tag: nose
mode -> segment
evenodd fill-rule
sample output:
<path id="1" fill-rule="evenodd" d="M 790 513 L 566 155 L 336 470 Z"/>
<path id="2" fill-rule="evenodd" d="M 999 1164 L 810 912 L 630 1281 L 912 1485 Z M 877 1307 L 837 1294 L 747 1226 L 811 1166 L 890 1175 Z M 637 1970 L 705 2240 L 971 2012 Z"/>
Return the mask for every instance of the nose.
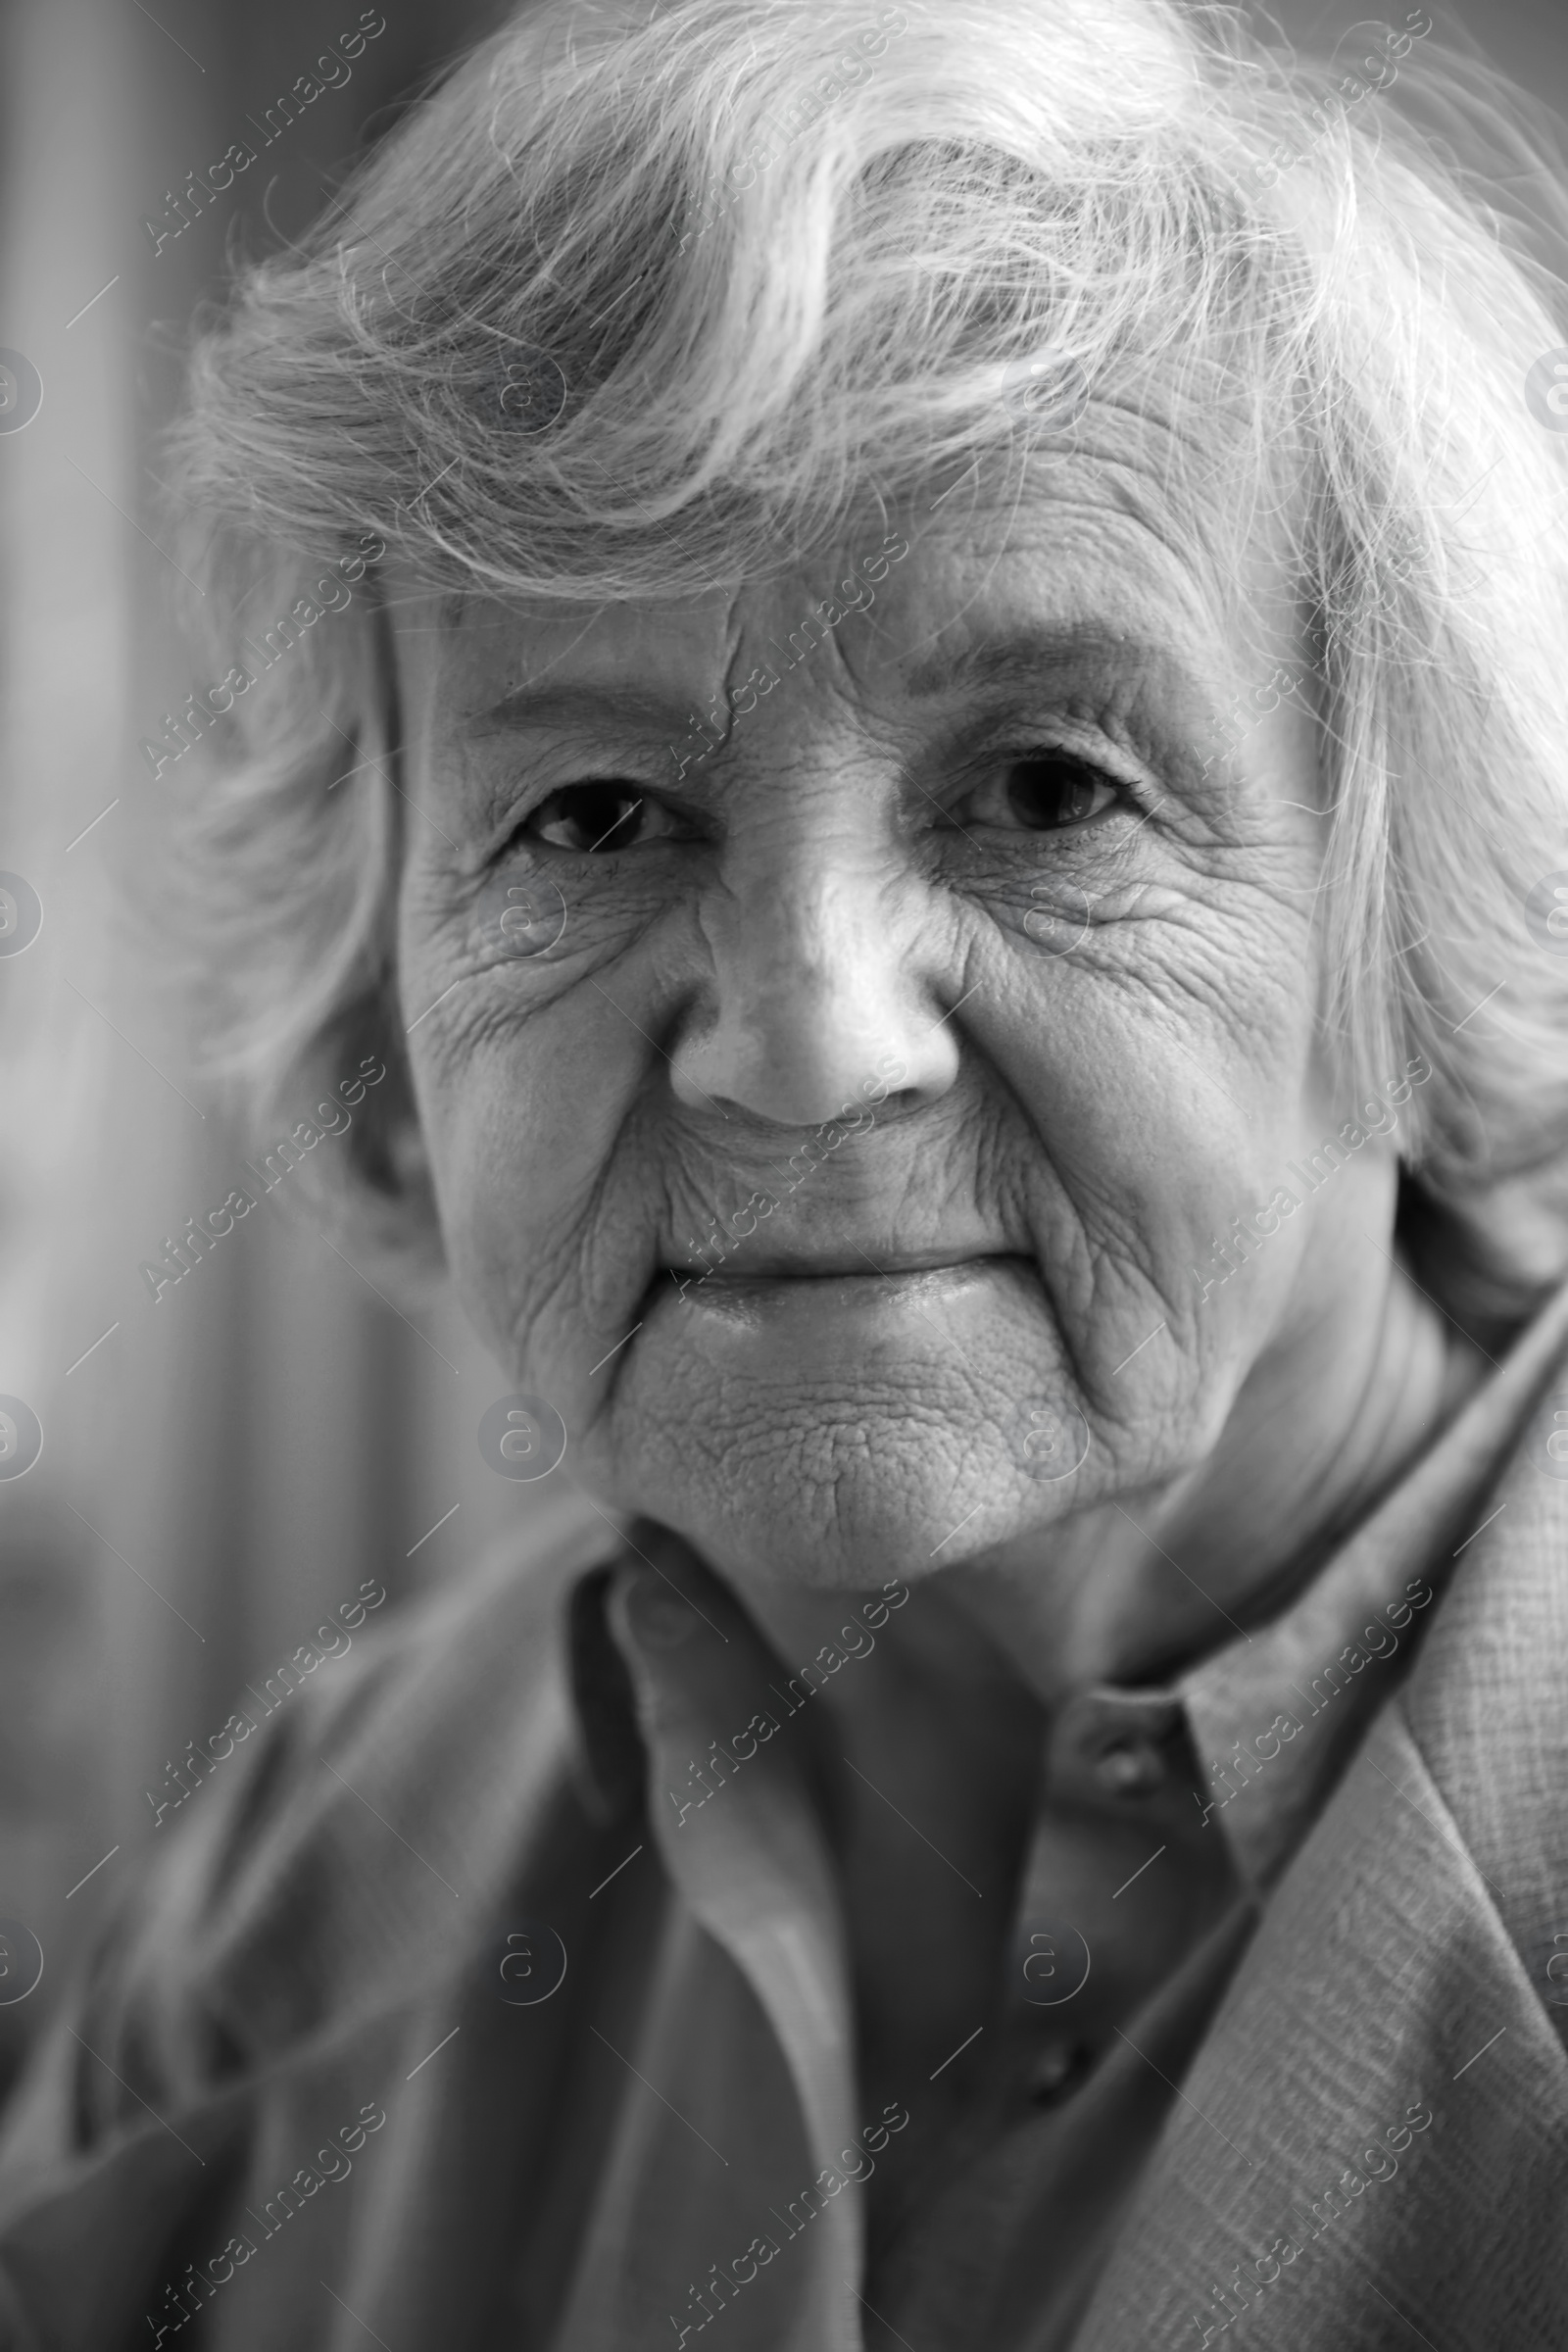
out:
<path id="1" fill-rule="evenodd" d="M 938 1099 L 956 1081 L 959 1048 L 943 1000 L 941 903 L 871 821 L 857 832 L 840 821 L 815 832 L 808 822 L 737 847 L 725 859 L 700 916 L 711 966 L 671 1056 L 676 1097 L 690 1106 L 735 1106 L 757 1119 L 798 1126 L 824 1124 L 852 1106 L 898 1094 L 906 1108 Z"/>

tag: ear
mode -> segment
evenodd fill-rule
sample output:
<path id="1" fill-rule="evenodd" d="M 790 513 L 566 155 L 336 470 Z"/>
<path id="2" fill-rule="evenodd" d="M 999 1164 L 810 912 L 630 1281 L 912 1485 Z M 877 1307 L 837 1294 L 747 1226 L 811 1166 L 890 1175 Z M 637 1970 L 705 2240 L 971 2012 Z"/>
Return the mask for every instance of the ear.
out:
<path id="1" fill-rule="evenodd" d="M 311 1067 L 325 1089 L 363 1078 L 367 1091 L 351 1112 L 352 1124 L 312 1155 L 308 1188 L 318 1208 L 342 1234 L 345 1245 L 359 1260 L 374 1263 L 375 1279 L 406 1302 L 422 1306 L 445 1279 L 446 1263 L 432 1178 L 395 1006 L 380 991 L 347 1006 L 312 1055 Z M 379 1066 L 385 1074 L 372 1082 L 368 1074 Z"/>

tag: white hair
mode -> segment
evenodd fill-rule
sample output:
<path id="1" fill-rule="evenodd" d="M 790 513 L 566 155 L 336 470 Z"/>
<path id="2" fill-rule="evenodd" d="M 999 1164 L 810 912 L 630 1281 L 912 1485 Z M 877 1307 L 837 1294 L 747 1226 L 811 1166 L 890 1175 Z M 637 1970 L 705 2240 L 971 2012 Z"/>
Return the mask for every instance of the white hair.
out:
<path id="1" fill-rule="evenodd" d="M 306 596 L 322 564 L 373 532 L 405 574 L 448 591 L 583 600 L 675 596 L 765 576 L 838 534 L 852 506 L 888 504 L 989 452 L 1013 466 L 1031 430 L 998 389 L 1044 347 L 1070 353 L 1092 387 L 1156 391 L 1173 449 L 1162 493 L 1212 540 L 1239 480 L 1262 494 L 1290 456 L 1289 558 L 1314 628 L 1331 835 L 1320 902 L 1325 1024 L 1355 1099 L 1419 1052 L 1434 1068 L 1402 1129 L 1405 1160 L 1445 1235 L 1444 1298 L 1460 1315 L 1509 1317 L 1568 1269 L 1568 963 L 1525 918 L 1531 888 L 1568 857 L 1568 442 L 1525 380 L 1564 333 L 1562 289 L 1538 251 L 1568 252 L 1568 178 L 1527 103 L 1472 59 L 1440 54 L 1417 21 L 1381 49 L 1398 82 L 1346 103 L 1330 66 L 1301 63 L 1223 10 L 1153 0 L 677 0 L 637 13 L 546 2 L 519 12 L 397 124 L 302 246 L 241 272 L 227 314 L 199 338 L 175 455 L 186 567 L 202 582 L 208 674 L 246 662 L 238 641 Z M 205 966 L 215 1060 L 276 1099 L 361 1033 L 393 1059 L 391 898 L 402 824 L 385 620 L 363 592 L 217 717 L 197 705 L 202 782 L 179 825 L 218 956 Z M 412 1180 L 394 1127 L 412 1116 L 406 1084 L 355 1165 L 368 1192 L 393 1204 Z M 1541 218 L 1506 217 L 1527 188 Z"/>

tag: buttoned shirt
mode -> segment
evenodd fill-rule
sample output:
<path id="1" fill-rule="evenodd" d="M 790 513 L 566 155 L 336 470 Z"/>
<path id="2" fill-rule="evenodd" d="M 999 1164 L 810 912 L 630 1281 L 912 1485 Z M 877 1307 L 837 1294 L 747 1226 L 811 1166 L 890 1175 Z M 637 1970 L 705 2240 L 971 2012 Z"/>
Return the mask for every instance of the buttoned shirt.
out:
<path id="1" fill-rule="evenodd" d="M 994 1999 L 967 2043 L 919 2065 L 890 2113 L 858 2107 L 851 1971 L 832 1846 L 812 1785 L 828 1677 L 874 1672 L 874 1643 L 919 1596 L 890 1586 L 807 1665 L 780 1657 L 726 1589 L 666 1530 L 635 1528 L 626 1558 L 578 1596 L 574 1672 L 594 1769 L 612 1788 L 630 1711 L 645 1761 L 647 1836 L 624 1869 L 661 1869 L 687 1916 L 733 1961 L 744 2019 L 731 2022 L 702 1969 L 685 1979 L 707 2025 L 685 2012 L 675 1984 L 640 2016 L 642 2037 L 617 2055 L 675 2101 L 642 2160 L 602 2180 L 564 2344 L 632 2341 L 626 2280 L 661 2310 L 678 2346 L 714 2328 L 735 2349 L 785 2342 L 788 2280 L 808 2237 L 821 2264 L 858 2278 L 865 2342 L 1041 2351 L 1068 2344 L 1130 2190 L 1274 1881 L 1369 1715 L 1389 1694 L 1435 1591 L 1424 1573 L 1429 1517 L 1405 1494 L 1381 1516 L 1378 1543 L 1342 1549 L 1271 1627 L 1232 1638 L 1163 1688 L 1085 1688 L 1054 1711 L 1043 1734 L 1032 1825 Z M 722 2224 L 705 2192 L 666 2210 L 671 2179 L 702 2182 L 705 2164 L 758 2181 Z M 901 2174 L 895 2233 L 867 2243 L 859 2185 L 890 2164 Z M 781 2132 L 746 2044 L 760 2030 L 782 2061 L 781 2107 L 802 2112 L 805 2138 Z M 969 2079 L 962 2124 L 925 2132 L 933 2077 L 960 2065 Z M 794 2170 L 759 2161 L 758 2139 L 789 2147 Z M 669 2057 L 703 2037 L 707 2063 Z"/>
<path id="2" fill-rule="evenodd" d="M 1097 2281 L 1127 2275 L 1125 2218 L 1157 2174 L 1156 2224 L 1173 2209 L 1160 2150 L 1195 2145 L 1206 2171 L 1247 2181 L 1271 2129 L 1207 2063 L 1228 1985 L 1246 1974 L 1246 2046 L 1289 2053 L 1296 2020 L 1239 1961 L 1288 1890 L 1309 1884 L 1323 1981 L 1339 1984 L 1331 1854 L 1348 1853 L 1367 1911 L 1365 1841 L 1407 1820 L 1460 1940 L 1422 2034 L 1464 2036 L 1448 2070 L 1467 2097 L 1487 2077 L 1469 2056 L 1503 2018 L 1525 2064 L 1556 2051 L 1552 1982 L 1529 1990 L 1552 1944 L 1551 1809 L 1535 1805 L 1533 1769 L 1488 1732 L 1497 1709 L 1454 1677 L 1484 1634 L 1470 1631 L 1421 1716 L 1445 1759 L 1491 1739 L 1510 1810 L 1463 1783 L 1467 1822 L 1492 1870 L 1479 1879 L 1401 1730 L 1369 1740 L 1450 1577 L 1483 1560 L 1501 1598 L 1495 1639 L 1518 1645 L 1519 1591 L 1556 1592 L 1544 1569 L 1501 1586 L 1494 1483 L 1568 1339 L 1563 1292 L 1423 1457 L 1269 1625 L 1235 1631 L 1160 1688 L 1082 1690 L 1042 1722 L 1036 1795 L 992 1995 L 955 2047 L 910 2052 L 909 2081 L 873 2104 L 862 2089 L 846 1901 L 819 1775 L 823 1677 L 879 1671 L 858 1633 L 808 1675 L 771 1643 L 727 1586 L 669 1531 L 636 1523 L 610 1560 L 586 1546 L 528 1576 L 509 1565 L 360 1647 L 333 1685 L 300 1692 L 203 1790 L 112 1929 L 33 2064 L 0 2150 L 0 2345 L 105 2352 L 133 2340 L 245 2352 L 438 2341 L 482 2352 L 629 2352 L 661 2342 L 788 2352 L 1060 2351 L 1097 2328 Z M 1363 1742 L 1376 1800 L 1303 1875 L 1293 1859 Z M 1324 2043 L 1309 2036 L 1299 2051 L 1293 2148 L 1352 2129 L 1345 2088 L 1320 2098 Z M 1507 1668 L 1555 1740 L 1550 1683 L 1512 1650 Z M 897 1587 L 857 1613 L 876 1641 L 922 1596 Z M 1505 1838 L 1521 1841 L 1502 1895 L 1511 1947 L 1489 1893 Z M 1404 1844 L 1388 1852 L 1403 1920 L 1414 1916 Z M 866 2229 L 872 2167 L 898 2190 Z M 1218 2329 L 1230 2305 L 1179 2281 Z M 1284 2205 L 1276 2171 L 1250 2228 Z M 1520 1525 L 1541 1521 L 1539 1500 L 1513 1488 Z M 1416 2230 L 1422 2206 L 1379 2206 Z M 1377 1946 L 1384 1987 L 1405 1963 Z"/>

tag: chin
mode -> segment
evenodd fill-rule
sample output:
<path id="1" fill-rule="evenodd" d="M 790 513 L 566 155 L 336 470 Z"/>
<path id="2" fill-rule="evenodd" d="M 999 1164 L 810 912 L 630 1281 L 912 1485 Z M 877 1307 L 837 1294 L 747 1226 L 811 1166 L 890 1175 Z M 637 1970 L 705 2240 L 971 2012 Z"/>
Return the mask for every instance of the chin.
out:
<path id="1" fill-rule="evenodd" d="M 655 1297 L 578 1461 L 622 1502 L 670 1526 L 726 1573 L 831 1591 L 876 1588 L 891 1578 L 920 1578 L 1071 1514 L 1111 1468 L 1093 1448 L 1054 1318 L 1032 1262 L 994 1257 L 884 1275 L 788 1279 L 765 1267 L 755 1276 Z M 1035 1425 L 1049 1403 L 1063 1416 L 1053 1453 Z"/>
<path id="2" fill-rule="evenodd" d="M 857 1421 L 730 1438 L 722 1449 L 700 1443 L 673 1444 L 667 1427 L 622 1453 L 605 1487 L 622 1509 L 648 1515 L 685 1538 L 715 1570 L 731 1578 L 828 1592 L 866 1590 L 896 1579 L 911 1584 L 1067 1517 L 1091 1496 L 1079 1474 L 1043 1482 L 1021 1472 L 991 1423 L 933 1431 L 928 1423 L 862 1412 Z"/>

